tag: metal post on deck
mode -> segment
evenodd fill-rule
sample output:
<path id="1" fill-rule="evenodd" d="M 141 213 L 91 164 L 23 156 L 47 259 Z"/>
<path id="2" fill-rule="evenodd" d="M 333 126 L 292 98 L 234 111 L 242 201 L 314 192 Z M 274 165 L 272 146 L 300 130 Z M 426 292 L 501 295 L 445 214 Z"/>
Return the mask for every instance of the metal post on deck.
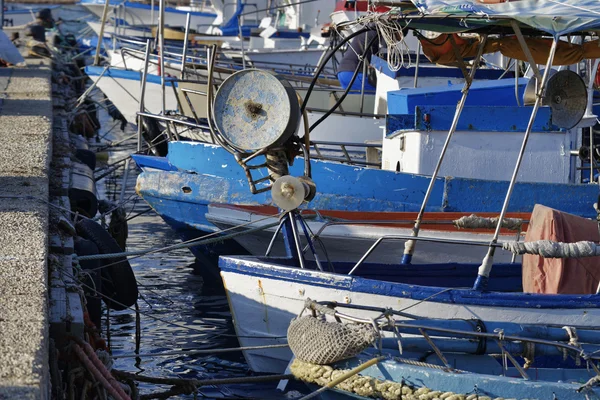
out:
<path id="1" fill-rule="evenodd" d="M 422 219 L 429 199 L 431 194 L 445 155 L 452 137 L 457 127 L 458 122 L 466 101 L 469 90 L 483 53 L 483 50 L 487 41 L 487 35 L 482 35 L 477 54 L 469 73 L 465 75 L 465 84 L 462 90 L 462 96 L 457 106 L 455 114 L 445 142 L 433 173 L 427 190 L 413 229 L 412 236 L 418 236 Z M 404 254 L 402 260 L 402 264 L 410 264 L 416 243 L 414 240 L 408 240 L 405 244 Z M 462 59 L 458 59 L 459 63 L 463 65 L 463 71 L 465 68 Z M 454 40 L 450 36 L 452 44 L 454 48 Z M 457 53 L 457 59 L 459 58 Z"/>
<path id="2" fill-rule="evenodd" d="M 368 35 L 365 35 L 365 40 L 363 53 L 365 54 L 365 58 L 362 61 L 363 65 L 362 66 L 362 75 L 361 86 L 360 107 L 360 111 L 361 115 L 363 113 L 364 101 L 365 82 L 367 78 L 367 62 L 366 58 L 368 42 Z"/>
<path id="3" fill-rule="evenodd" d="M 144 113 L 145 109 L 144 100 L 145 99 L 146 79 L 148 70 L 148 66 L 150 54 L 150 46 L 151 40 L 147 39 L 144 62 L 144 66 L 142 74 L 141 87 L 140 99 L 139 104 L 139 111 Z M 139 153 L 142 149 L 142 129 L 141 116 L 138 116 L 138 129 L 137 152 Z"/>
<path id="4" fill-rule="evenodd" d="M 184 73 L 187 54 L 188 43 L 189 39 L 188 40 L 190 25 L 190 21 L 191 17 L 190 13 L 187 13 L 186 20 L 185 31 L 185 35 L 182 54 L 182 61 L 180 73 L 180 79 L 184 80 Z"/>
<path id="5" fill-rule="evenodd" d="M 159 38 L 160 64 L 161 91 L 161 95 L 162 115 L 165 115 L 166 109 L 165 85 L 164 66 L 164 16 L 165 0 L 159 0 L 159 29 L 158 34 Z"/>
<path id="6" fill-rule="evenodd" d="M 98 37 L 98 41 L 96 49 L 96 53 L 94 59 L 94 64 L 96 67 L 99 63 L 100 54 L 102 42 L 103 42 L 104 30 L 108 13 L 109 5 L 110 0 L 105 0 L 105 2 L 103 10 L 103 15 L 102 15 L 100 31 Z"/>
<path id="7" fill-rule="evenodd" d="M 155 14 L 154 8 L 155 10 L 155 0 L 151 0 L 151 24 L 154 24 L 155 19 L 154 12 Z"/>
<path id="8" fill-rule="evenodd" d="M 239 14 L 237 18 L 238 20 L 238 29 L 240 40 L 241 47 L 242 63 L 243 69 L 246 69 L 245 51 L 244 46 L 244 42 L 243 31 L 241 23 L 241 17 Z"/>
<path id="9" fill-rule="evenodd" d="M 482 290 L 486 288 L 489 275 L 492 269 L 494 253 L 502 225 L 502 221 L 504 220 L 508 207 L 527 144 L 537 113 L 541 105 L 545 86 L 550 74 L 549 74 L 556 51 L 559 39 L 555 37 L 551 46 L 546 66 L 541 80 L 539 86 L 536 90 L 536 99 L 524 136 L 515 167 L 513 171 L 507 192 L 498 221 L 494 234 L 486 255 L 479 268 L 478 273 L 473 289 L 476 290 Z"/>
<path id="10" fill-rule="evenodd" d="M 420 62 L 421 44 L 420 40 L 418 43 L 418 47 L 416 57 L 415 69 L 414 82 L 414 88 L 417 88 L 418 86 L 418 78 Z"/>

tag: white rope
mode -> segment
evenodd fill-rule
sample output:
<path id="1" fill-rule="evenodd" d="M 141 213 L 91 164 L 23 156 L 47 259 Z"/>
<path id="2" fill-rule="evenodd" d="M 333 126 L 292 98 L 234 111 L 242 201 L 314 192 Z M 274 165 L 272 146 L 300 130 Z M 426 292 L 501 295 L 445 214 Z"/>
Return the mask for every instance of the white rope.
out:
<path id="1" fill-rule="evenodd" d="M 380 18 L 376 21 L 376 25 L 381 36 L 386 43 L 387 49 L 387 59 L 388 67 L 393 71 L 397 71 L 404 67 L 411 67 L 412 61 L 410 54 L 410 50 L 404 39 L 404 35 L 402 29 L 396 24 L 387 22 Z M 405 63 L 405 56 L 407 60 Z"/>
<path id="2" fill-rule="evenodd" d="M 382 40 L 386 43 L 387 51 L 387 62 L 388 66 L 391 71 L 397 71 L 403 68 L 409 68 L 412 64 L 412 58 L 410 54 L 410 50 L 406 42 L 402 28 L 394 22 L 387 20 L 391 12 L 381 13 L 377 13 L 370 11 L 366 15 L 357 20 L 356 24 L 364 26 L 371 24 L 375 24 L 380 41 Z"/>
<path id="3" fill-rule="evenodd" d="M 583 241 L 572 243 L 568 243 L 556 242 L 548 240 L 541 240 L 532 242 L 519 242 L 513 241 L 503 243 L 502 248 L 518 255 L 525 254 L 532 254 L 539 255 L 545 258 L 578 258 L 600 256 L 600 247 L 593 242 L 589 241 Z"/>
<path id="4" fill-rule="evenodd" d="M 493 229 L 497 226 L 499 219 L 498 217 L 482 217 L 472 214 L 469 216 L 465 216 L 453 221 L 455 226 L 460 229 Z M 523 220 L 518 218 L 504 218 L 502 222 L 502 227 L 511 230 L 518 231 L 522 231 Z"/>

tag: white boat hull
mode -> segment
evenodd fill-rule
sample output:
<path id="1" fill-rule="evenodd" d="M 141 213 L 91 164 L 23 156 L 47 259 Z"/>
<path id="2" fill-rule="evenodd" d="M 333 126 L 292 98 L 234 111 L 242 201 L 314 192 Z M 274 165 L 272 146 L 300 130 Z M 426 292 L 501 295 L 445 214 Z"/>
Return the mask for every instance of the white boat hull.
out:
<path id="1" fill-rule="evenodd" d="M 315 243 L 318 256 L 324 265 L 328 256 L 331 261 L 357 262 L 381 236 L 410 236 L 412 232 L 411 228 L 363 224 L 333 225 L 325 227 L 325 222 L 307 219 L 306 222 L 312 232 L 318 235 L 321 242 L 327 251 L 326 255 L 319 244 Z M 413 264 L 460 262 L 458 263 L 477 263 L 482 261 L 487 251 L 487 247 L 481 246 L 449 244 L 421 241 L 417 243 L 412 260 Z M 277 222 L 276 218 L 265 219 L 264 215 L 234 208 L 212 205 L 205 217 L 220 229 L 232 228 L 243 224 L 253 228 L 268 225 Z M 276 228 L 273 227 L 238 236 L 234 239 L 254 256 L 264 256 Z M 382 242 L 368 258 L 368 262 L 398 264 L 403 256 L 405 240 L 393 240 Z M 479 242 L 490 242 L 492 233 L 475 233 L 464 230 L 459 231 L 443 232 L 427 229 L 426 225 L 420 232 L 420 237 Z M 272 250 L 271 256 L 282 257 L 286 255 L 283 239 L 280 234 Z M 498 252 L 495 257 L 495 261 L 501 263 L 511 263 L 512 255 L 507 252 Z M 515 234 L 501 236 L 500 241 L 515 241 Z M 300 231 L 301 241 L 306 242 L 304 234 Z M 521 262 L 520 255 L 514 262 Z M 306 255 L 312 259 L 309 250 Z"/>
<path id="2" fill-rule="evenodd" d="M 398 297 L 353 291 L 351 287 L 353 278 L 346 275 L 327 274 L 321 272 L 274 266 L 265 274 L 264 264 L 248 260 L 234 262 L 252 266 L 252 273 L 223 268 L 223 258 L 230 262 L 231 258 L 221 257 L 221 275 L 226 289 L 235 327 L 241 346 L 260 346 L 287 343 L 286 334 L 291 319 L 299 314 L 307 299 L 356 304 L 381 308 L 391 308 L 427 318 L 462 319 L 476 319 L 491 321 L 560 326 L 576 326 L 597 327 L 600 320 L 600 308 L 539 309 L 534 303 L 531 308 L 524 307 L 468 305 L 410 299 L 410 293 L 406 293 L 407 297 Z M 257 372 L 282 373 L 293 355 L 288 348 L 270 349 L 245 351 L 244 355 L 251 369 Z M 351 313 L 359 317 L 368 318 L 374 316 L 369 312 L 356 310 Z M 282 272 L 289 275 L 285 278 L 272 277 Z M 385 289 L 386 282 L 372 280 Z M 319 282 L 310 283 L 320 277 Z"/>
<path id="3" fill-rule="evenodd" d="M 106 24 L 104 28 L 103 36 L 107 38 L 111 38 L 115 34 L 126 36 L 145 38 L 153 38 L 152 32 L 148 29 L 144 29 L 133 26 L 124 26 L 116 27 L 111 24 Z M 94 21 L 87 21 L 88 26 L 99 36 L 101 28 L 101 23 Z"/>
<path id="4" fill-rule="evenodd" d="M 135 80 L 109 76 L 105 75 L 99 79 L 99 75 L 93 76 L 89 76 L 97 85 L 111 102 L 115 105 L 129 123 L 137 124 L 137 114 L 140 110 L 139 100 L 140 94 L 140 80 Z M 160 83 L 147 81 L 146 86 L 146 92 L 144 104 L 146 112 L 154 114 L 162 114 L 162 93 Z M 168 84 L 165 91 L 166 109 L 171 110 L 177 108 L 177 103 L 173 89 Z"/>

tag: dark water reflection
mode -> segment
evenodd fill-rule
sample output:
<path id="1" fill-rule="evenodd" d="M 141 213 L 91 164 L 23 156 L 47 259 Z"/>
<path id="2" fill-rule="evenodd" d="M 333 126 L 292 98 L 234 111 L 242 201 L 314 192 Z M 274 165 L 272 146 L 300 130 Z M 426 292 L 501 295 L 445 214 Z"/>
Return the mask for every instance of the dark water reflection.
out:
<path id="1" fill-rule="evenodd" d="M 115 369 L 152 376 L 206 379 L 235 377 L 250 375 L 241 352 L 226 353 L 211 355 L 185 355 L 186 351 L 238 347 L 227 299 L 221 282 L 201 275 L 202 266 L 195 263 L 195 259 L 188 250 L 182 249 L 164 253 L 154 253 L 130 260 L 138 281 L 141 298 L 138 302 L 141 314 L 141 354 L 180 351 L 181 355 L 161 357 L 123 358 L 115 359 Z M 155 213 L 151 212 L 137 217 L 129 221 L 128 251 L 169 246 L 181 242 L 176 234 Z M 133 355 L 136 350 L 136 320 L 134 311 L 127 310 L 119 312 L 110 311 L 110 342 L 113 355 Z M 197 395 L 209 398 L 283 398 L 274 390 L 274 384 L 235 385 L 224 387 L 202 387 Z M 111 200 L 119 198 L 123 171 L 119 171 L 113 179 L 108 179 L 99 186 L 99 191 Z M 147 209 L 147 205 L 143 200 L 126 204 L 127 215 L 134 215 Z M 135 180 L 137 172 L 132 164 L 124 198 L 134 195 Z M 168 386 L 158 387 L 154 385 L 140 384 L 140 393 L 149 393 L 159 390 L 168 390 Z M 128 153 L 114 150 L 109 157 L 109 162 L 120 159 Z M 101 111 L 101 118 L 107 130 L 111 125 L 110 117 Z M 110 140 L 117 140 L 130 134 L 130 129 L 126 132 L 116 132 Z M 193 396 L 180 396 L 179 398 L 188 399 Z"/>
<path id="2" fill-rule="evenodd" d="M 207 280 L 199 273 L 202 269 L 187 248 L 166 253 L 156 253 L 130 259 L 138 281 L 141 297 L 138 302 L 141 314 L 141 341 L 139 350 L 142 354 L 181 351 L 179 355 L 162 357 L 120 358 L 115 359 L 115 369 L 157 377 L 172 377 L 204 379 L 237 377 L 251 375 L 240 352 L 202 355 L 187 355 L 190 350 L 231 348 L 238 346 L 226 297 L 221 281 Z M 148 212 L 129 221 L 128 252 L 173 245 L 181 241 L 155 212 Z M 136 316 L 133 310 L 110 312 L 110 344 L 113 355 L 136 355 Z M 275 399 L 285 397 L 274 389 L 276 382 L 257 385 L 206 386 L 200 389 L 197 395 L 206 398 L 237 398 Z M 123 199 L 131 199 L 125 206 L 128 217 L 148 210 L 147 204 L 134 193 L 137 171 L 132 161 Z M 98 193 L 100 198 L 118 202 L 120 198 L 123 168 L 98 182 Z M 79 6 L 62 6 L 53 12 L 54 16 L 73 21 L 87 15 L 86 10 Z M 135 149 L 135 138 L 124 142 L 120 149 L 112 149 L 108 156 L 108 164 L 122 159 Z M 99 118 L 102 124 L 99 136 L 104 136 L 115 123 L 104 109 L 99 108 Z M 115 128 L 106 136 L 105 140 L 116 142 L 134 134 L 135 130 L 130 126 L 123 132 Z M 139 384 L 140 393 L 145 394 L 167 390 L 169 386 Z M 78 32 L 86 25 L 72 22 L 63 25 L 62 30 Z M 104 104 L 104 97 L 101 92 L 95 92 L 94 99 Z M 190 399 L 194 396 L 180 396 L 171 398 Z"/>

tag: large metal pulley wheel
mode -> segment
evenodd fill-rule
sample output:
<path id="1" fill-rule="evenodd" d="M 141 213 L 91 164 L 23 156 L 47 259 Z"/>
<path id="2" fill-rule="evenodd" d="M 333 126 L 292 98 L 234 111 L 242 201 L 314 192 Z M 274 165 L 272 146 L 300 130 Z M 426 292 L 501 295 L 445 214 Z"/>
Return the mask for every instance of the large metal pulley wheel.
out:
<path id="1" fill-rule="evenodd" d="M 583 80 L 576 72 L 565 70 L 557 73 L 549 79 L 545 94 L 545 98 L 552 111 L 552 124 L 561 128 L 570 129 L 579 124 L 585 113 L 587 105 L 587 89 Z"/>
<path id="2" fill-rule="evenodd" d="M 549 106 L 552 110 L 552 124 L 560 128 L 570 129 L 578 125 L 584 116 L 586 111 L 587 103 L 587 88 L 582 78 L 575 72 L 568 70 L 559 71 L 551 70 L 542 101 L 542 105 Z M 526 87 L 524 95 L 524 105 L 531 105 L 535 103 L 537 83 L 537 79 L 532 77 Z"/>
<path id="3" fill-rule="evenodd" d="M 219 132 L 225 141 L 234 148 L 241 151 L 256 151 L 281 145 L 297 132 L 300 120 L 300 108 L 295 91 L 287 81 L 268 71 L 256 69 L 246 69 L 233 74 L 222 83 L 216 94 L 214 104 L 214 121 Z"/>

